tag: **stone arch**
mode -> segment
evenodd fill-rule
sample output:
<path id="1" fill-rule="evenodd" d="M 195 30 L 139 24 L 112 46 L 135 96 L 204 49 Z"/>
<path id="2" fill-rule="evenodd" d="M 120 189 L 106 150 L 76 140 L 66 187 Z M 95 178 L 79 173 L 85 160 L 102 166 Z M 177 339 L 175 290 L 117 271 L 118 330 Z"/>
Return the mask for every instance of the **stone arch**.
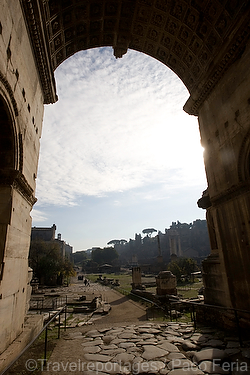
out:
<path id="1" fill-rule="evenodd" d="M 7 169 L 15 169 L 16 163 L 15 148 L 15 137 L 13 133 L 12 122 L 10 118 L 10 114 L 6 104 L 2 97 L 0 95 L 0 125 L 1 129 L 0 138 L 0 170 Z"/>
<path id="2" fill-rule="evenodd" d="M 22 164 L 20 162 L 20 158 L 18 154 L 18 140 L 14 118 L 11 108 L 6 98 L 0 93 L 0 125 L 1 129 L 0 138 L 0 169 L 4 176 L 4 172 L 9 173 L 10 171 L 14 172 L 18 168 L 18 164 Z M 21 149 L 19 153 L 21 153 Z"/>
<path id="3" fill-rule="evenodd" d="M 30 46 L 35 63 L 37 80 L 41 89 L 39 103 L 54 103 L 57 99 L 54 75 L 55 68 L 70 56 L 79 51 L 97 47 L 113 46 L 115 57 L 120 57 L 130 48 L 147 54 L 161 61 L 178 75 L 189 91 L 190 97 L 183 109 L 190 114 L 199 116 L 199 125 L 203 143 L 207 150 L 206 165 L 208 188 L 204 204 L 214 219 L 214 228 L 216 236 L 215 250 L 217 273 L 222 275 L 222 281 L 216 285 L 217 289 L 211 284 L 211 298 L 209 302 L 249 310 L 250 282 L 249 271 L 250 259 L 249 255 L 250 231 L 250 195 L 248 173 L 248 162 L 249 143 L 247 139 L 242 143 L 242 134 L 246 135 L 249 129 L 250 39 L 250 1 L 232 0 L 20 0 L 17 4 L 22 6 L 24 21 L 27 28 Z M 26 198 L 33 193 L 23 178 L 19 184 L 26 193 Z M 21 70 L 29 70 L 28 59 L 22 59 L 20 63 Z M 225 158 L 217 157 L 226 154 L 231 147 L 233 157 L 224 163 Z M 11 76 L 5 61 L 3 62 L 8 80 Z M 241 114 L 240 124 L 231 117 L 234 111 L 235 117 Z M 21 39 L 18 34 L 16 45 L 22 48 Z M 20 56 L 13 47 L 13 63 L 15 52 L 17 62 Z M 5 49 L 1 51 L 3 57 L 9 48 L 6 41 Z M 33 94 L 34 81 L 30 79 L 30 89 Z M 239 286 L 239 293 L 235 294 L 233 285 Z M 212 261 L 206 271 L 214 267 Z M 19 104 L 18 93 L 16 89 L 15 96 Z M 13 27 L 11 32 L 15 34 L 17 29 Z M 10 84 L 13 88 L 15 83 L 10 79 Z M 17 20 L 21 18 L 19 12 Z"/>
<path id="4" fill-rule="evenodd" d="M 25 298 L 27 287 L 27 257 L 31 224 L 30 210 L 35 201 L 34 193 L 39 144 L 38 137 L 42 126 L 42 104 L 53 103 L 57 100 L 54 73 L 57 66 L 68 57 L 81 50 L 97 47 L 112 46 L 116 57 L 121 57 L 129 48 L 145 53 L 159 60 L 177 74 L 189 90 L 190 98 L 184 108 L 190 114 L 198 115 L 203 142 L 207 149 L 206 163 L 209 186 L 205 202 L 214 220 L 213 226 L 217 241 L 214 245 L 214 258 L 207 265 L 207 276 L 210 280 L 211 303 L 232 307 L 232 300 L 236 308 L 249 309 L 250 283 L 249 271 L 250 203 L 249 180 L 239 184 L 238 163 L 245 166 L 241 172 L 241 179 L 247 178 L 249 141 L 242 145 L 242 134 L 247 134 L 249 124 L 250 44 L 250 1 L 234 0 L 21 0 L 13 2 L 5 0 L 0 2 L 1 15 L 0 30 L 0 50 L 1 54 L 0 91 L 1 95 L 0 112 L 9 124 L 7 139 L 12 139 L 6 156 L 14 154 L 4 168 L 10 171 L 0 176 L 1 206 L 0 219 L 0 255 L 5 252 L 5 273 L 0 285 L 3 289 L 0 319 L 3 323 L 0 338 L 1 352 L 20 334 L 24 320 Z M 235 157 L 225 182 L 224 169 L 216 157 L 220 153 L 225 139 L 232 145 Z M 229 118 L 233 105 L 237 105 L 233 111 L 239 110 L 242 116 L 240 126 L 246 130 L 236 138 L 237 125 Z M 36 110 L 36 124 L 39 129 L 39 134 L 34 132 L 34 124 L 22 94 L 24 85 L 28 98 L 33 101 L 32 112 Z M 213 274 L 214 266 L 218 275 L 224 275 L 215 287 Z M 22 163 L 22 138 L 19 133 L 26 131 L 24 146 L 25 156 Z M 0 268 L 0 278 L 4 274 Z M 234 295 L 234 285 L 238 287 Z"/>
<path id="5" fill-rule="evenodd" d="M 0 129 L 1 127 L 0 137 L 0 192 L 1 190 L 5 191 L 5 199 L 8 201 L 4 204 L 6 209 L 6 203 L 11 201 L 11 198 L 6 187 L 12 184 L 13 182 L 18 161 L 17 152 L 17 139 L 15 129 L 13 125 L 14 121 L 12 116 L 10 107 L 7 100 L 3 95 L 4 93 L 2 89 L 0 92 Z M 0 280 L 2 280 L 3 274 L 4 263 L 5 247 L 0 245 Z M 7 219 L 8 221 L 9 213 L 4 209 L 5 218 L 1 218 L 1 225 Z"/>
<path id="6" fill-rule="evenodd" d="M 53 78 L 53 73 L 58 66 L 70 56 L 79 51 L 97 47 L 113 46 L 115 57 L 122 57 L 130 48 L 151 56 L 162 62 L 177 74 L 190 92 L 190 97 L 184 108 L 190 114 L 198 115 L 198 110 L 206 98 L 229 67 L 244 51 L 246 41 L 250 36 L 249 17 L 249 2 L 243 2 L 239 0 L 230 0 L 222 2 L 218 0 L 207 1 L 165 0 L 103 0 L 99 1 L 91 0 L 87 1 L 75 0 L 49 0 L 42 2 L 21 0 L 22 5 L 28 24 L 30 34 L 34 36 L 32 40 L 44 92 L 45 103 L 51 103 L 57 100 Z M 42 24 L 37 21 L 42 16 Z"/>
<path id="7" fill-rule="evenodd" d="M 0 71 L 0 119 L 1 127 L 2 131 L 0 135 L 0 168 L 3 176 L 10 172 L 11 178 L 10 180 L 5 182 L 12 183 L 13 179 L 14 179 L 23 172 L 23 136 L 20 130 L 18 122 L 18 108 L 13 91 L 7 80 L 3 76 Z"/>

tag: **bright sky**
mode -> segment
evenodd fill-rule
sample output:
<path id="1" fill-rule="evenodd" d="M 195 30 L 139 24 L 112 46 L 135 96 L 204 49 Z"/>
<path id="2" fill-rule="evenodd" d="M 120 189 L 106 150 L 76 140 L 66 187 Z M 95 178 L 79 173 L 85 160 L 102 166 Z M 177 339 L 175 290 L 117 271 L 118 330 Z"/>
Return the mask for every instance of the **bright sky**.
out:
<path id="1" fill-rule="evenodd" d="M 197 201 L 207 187 L 203 159 L 203 150 L 201 146 L 197 118 L 186 114 L 182 108 L 189 96 L 188 91 L 175 73 L 158 61 L 144 54 L 130 50 L 122 59 L 115 59 L 111 48 L 99 48 L 80 52 L 70 58 L 57 68 L 55 74 L 57 86 L 58 102 L 52 105 L 45 106 L 45 111 L 36 194 L 38 200 L 32 212 L 33 226 L 50 227 L 55 223 L 64 240 L 74 246 L 74 251 L 86 249 L 97 246 L 103 247 L 112 239 L 129 239 L 146 228 L 152 227 L 163 232 L 175 221 L 190 223 L 197 219 L 205 219 L 205 211 L 197 207 Z"/>

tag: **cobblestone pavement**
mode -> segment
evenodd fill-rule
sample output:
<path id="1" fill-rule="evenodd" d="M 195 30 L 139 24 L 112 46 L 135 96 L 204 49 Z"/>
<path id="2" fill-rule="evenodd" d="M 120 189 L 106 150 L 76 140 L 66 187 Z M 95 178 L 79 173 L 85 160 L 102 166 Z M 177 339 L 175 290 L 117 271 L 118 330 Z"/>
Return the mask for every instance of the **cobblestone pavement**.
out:
<path id="1" fill-rule="evenodd" d="M 93 375 L 122 374 L 126 375 L 135 374 L 158 374 L 181 375 L 220 374 L 245 375 L 250 374 L 250 342 L 244 342 L 244 348 L 240 347 L 238 338 L 212 328 L 200 328 L 195 331 L 192 324 L 173 322 L 160 323 L 146 321 L 145 309 L 138 304 L 129 300 L 115 291 L 97 284 L 92 283 L 90 287 L 80 289 L 81 291 L 95 295 L 101 293 L 112 306 L 110 313 L 103 317 L 91 320 L 92 325 L 80 325 L 75 328 L 70 328 L 62 336 L 43 370 L 42 374 L 76 374 Z M 69 292 L 76 296 L 79 295 L 79 289 L 79 285 L 72 285 Z"/>
<path id="2" fill-rule="evenodd" d="M 240 348 L 237 337 L 227 337 L 222 333 L 209 328 L 205 328 L 194 331 L 192 324 L 178 323 L 166 323 L 144 322 L 140 324 L 117 325 L 104 328 L 91 328 L 85 332 L 80 329 L 68 330 L 57 346 L 44 369 L 43 374 L 58 374 L 69 373 L 91 375 L 97 374 L 101 375 L 108 374 L 167 374 L 171 375 L 212 374 L 250 374 L 250 347 Z"/>

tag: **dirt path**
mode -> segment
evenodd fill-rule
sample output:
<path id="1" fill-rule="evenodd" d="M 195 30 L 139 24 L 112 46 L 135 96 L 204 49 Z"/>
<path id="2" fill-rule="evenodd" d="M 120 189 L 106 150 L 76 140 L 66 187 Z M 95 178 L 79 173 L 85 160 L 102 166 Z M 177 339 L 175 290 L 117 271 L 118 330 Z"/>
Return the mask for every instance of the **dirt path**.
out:
<path id="1" fill-rule="evenodd" d="M 94 321 L 94 325 L 106 325 L 119 323 L 120 324 L 124 322 L 138 322 L 147 320 L 146 315 L 146 310 L 142 305 L 131 300 L 127 297 L 114 290 L 110 289 L 106 293 L 107 302 L 111 305 L 111 309 L 109 313 L 105 316 L 95 322 Z"/>
<path id="2" fill-rule="evenodd" d="M 106 286 L 103 286 L 97 283 L 91 283 L 89 287 L 83 287 L 81 282 L 75 281 L 69 289 L 75 294 L 73 295 L 80 294 L 87 295 L 87 299 L 91 299 L 93 296 L 97 296 L 102 295 L 103 300 L 111 305 L 111 309 L 108 314 L 102 315 L 94 314 L 91 319 L 92 325 L 85 325 L 81 327 L 82 332 L 93 329 L 98 326 L 99 327 L 103 327 L 115 325 L 120 325 L 124 323 L 129 323 L 133 322 L 136 323 L 147 320 L 146 311 L 145 307 L 139 303 L 132 301 L 128 297 L 123 295 L 117 291 Z"/>
<path id="3" fill-rule="evenodd" d="M 70 296 L 75 299 L 80 296 L 85 295 L 87 298 L 87 300 L 92 300 L 93 297 L 98 296 L 102 296 L 102 299 L 110 305 L 111 309 L 107 315 L 94 315 L 93 319 L 91 319 L 92 323 L 92 327 L 96 325 L 101 326 L 99 325 L 121 324 L 124 322 L 138 322 L 147 320 L 145 307 L 139 303 L 132 301 L 128 297 L 123 295 L 117 291 L 106 286 L 103 286 L 98 283 L 90 283 L 90 286 L 84 286 L 83 282 L 79 281 L 75 278 L 74 278 L 69 288 L 65 288 L 64 292 L 68 297 Z M 92 329 L 88 325 L 85 329 Z"/>

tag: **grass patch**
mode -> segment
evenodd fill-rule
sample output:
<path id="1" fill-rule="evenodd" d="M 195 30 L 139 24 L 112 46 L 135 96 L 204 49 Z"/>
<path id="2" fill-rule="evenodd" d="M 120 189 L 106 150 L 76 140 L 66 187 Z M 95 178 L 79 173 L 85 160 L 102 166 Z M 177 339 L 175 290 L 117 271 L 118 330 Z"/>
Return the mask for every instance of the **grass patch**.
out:
<path id="1" fill-rule="evenodd" d="M 197 279 L 193 282 L 186 282 L 178 283 L 177 288 L 177 292 L 184 298 L 196 298 L 198 294 L 198 292 L 203 285 L 202 281 L 201 281 Z M 108 280 L 109 279 L 119 280 L 120 285 L 120 289 L 122 289 L 129 293 L 131 291 L 132 275 L 131 273 L 122 274 L 118 274 L 112 273 L 110 274 L 102 274 L 103 279 L 105 276 Z M 88 274 L 87 277 L 90 281 L 95 282 L 96 282 L 97 278 L 98 278 L 99 274 Z M 151 287 L 146 289 L 148 291 L 154 293 L 156 292 L 156 287 Z M 144 280 L 142 276 L 142 285 Z"/>
<path id="2" fill-rule="evenodd" d="M 192 283 L 188 282 L 184 283 L 181 283 L 177 285 L 177 292 L 182 298 L 187 299 L 192 298 L 196 298 L 200 289 L 203 285 L 203 282 L 199 280 Z"/>
<path id="3" fill-rule="evenodd" d="M 131 272 L 130 274 L 114 274 L 116 273 L 107 274 L 102 274 L 103 279 L 105 276 L 108 280 L 109 279 L 119 280 L 120 285 L 120 289 L 124 289 L 125 291 L 129 293 L 131 290 L 132 276 Z M 91 281 L 94 282 L 96 282 L 100 274 L 89 274 L 85 276 Z M 119 291 L 119 286 L 118 289 Z"/>
<path id="4" fill-rule="evenodd" d="M 186 282 L 178 283 L 177 288 L 177 292 L 182 298 L 187 299 L 192 298 L 196 298 L 200 289 L 203 285 L 202 281 L 198 280 L 193 281 L 195 282 Z M 131 291 L 132 275 L 131 273 L 121 274 L 116 274 L 112 273 L 110 274 L 102 274 L 103 279 L 105 276 L 108 280 L 109 279 L 119 280 L 120 286 L 115 289 L 119 291 L 119 292 L 126 295 L 130 293 Z M 87 277 L 90 281 L 95 282 L 96 282 L 100 274 L 88 274 Z M 156 291 L 156 287 L 151 287 L 146 289 L 148 292 L 155 293 Z M 142 285 L 143 283 L 143 277 L 142 279 Z"/>

